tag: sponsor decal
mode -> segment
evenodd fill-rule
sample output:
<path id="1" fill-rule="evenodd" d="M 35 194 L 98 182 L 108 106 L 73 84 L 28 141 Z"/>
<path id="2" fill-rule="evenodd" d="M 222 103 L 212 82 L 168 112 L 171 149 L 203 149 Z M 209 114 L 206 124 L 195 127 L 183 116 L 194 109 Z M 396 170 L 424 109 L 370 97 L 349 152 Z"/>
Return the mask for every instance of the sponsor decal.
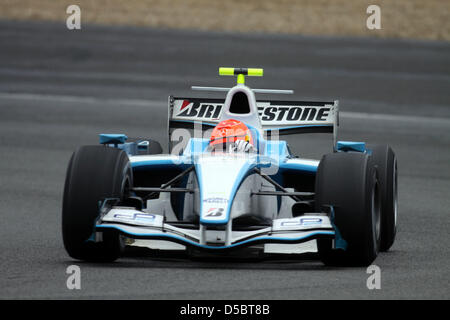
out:
<path id="1" fill-rule="evenodd" d="M 312 121 L 320 122 L 324 122 L 328 121 L 331 109 L 330 107 L 319 107 L 297 106 L 291 106 L 271 105 L 267 107 L 259 107 L 258 112 L 260 116 L 262 121 L 292 122 L 305 121 L 311 122 Z"/>
<path id="2" fill-rule="evenodd" d="M 332 106 L 311 106 L 289 105 L 276 105 L 266 102 L 258 102 L 258 113 L 263 124 L 268 122 L 287 123 L 285 124 L 303 122 L 332 122 Z M 223 103 L 202 102 L 198 100 L 175 100 L 174 118 L 185 118 L 209 121 L 218 120 L 222 111 Z"/>
<path id="3" fill-rule="evenodd" d="M 304 226 L 320 224 L 322 223 L 322 219 L 320 218 L 302 218 L 297 220 L 285 221 L 281 222 L 281 227 L 301 226 L 299 225 Z"/>
<path id="4" fill-rule="evenodd" d="M 135 214 L 134 219 L 135 221 L 148 222 L 153 222 L 155 219 L 155 215 L 139 214 Z"/>
<path id="5" fill-rule="evenodd" d="M 224 212 L 224 208 L 210 208 L 207 212 L 206 217 L 218 217 L 222 216 Z"/>
<path id="6" fill-rule="evenodd" d="M 125 220 L 137 221 L 144 222 L 154 222 L 155 218 L 155 215 L 147 214 L 142 214 L 138 213 L 126 214 L 122 213 L 120 214 L 116 214 L 115 213 L 114 218 Z"/>
<path id="7" fill-rule="evenodd" d="M 222 104 L 201 103 L 200 101 L 196 101 L 192 102 L 188 100 L 182 100 L 179 110 L 175 115 L 175 117 L 185 117 L 190 118 L 207 119 L 211 120 L 218 119 L 220 115 L 222 108 Z"/>
<path id="8" fill-rule="evenodd" d="M 320 224 L 322 223 L 322 219 L 320 218 L 301 218 L 300 221 L 301 225 L 309 225 Z"/>
<path id="9" fill-rule="evenodd" d="M 213 198 L 208 198 L 203 200 L 204 203 L 219 203 L 224 204 L 228 202 L 228 199 L 219 197 L 211 197 Z"/>

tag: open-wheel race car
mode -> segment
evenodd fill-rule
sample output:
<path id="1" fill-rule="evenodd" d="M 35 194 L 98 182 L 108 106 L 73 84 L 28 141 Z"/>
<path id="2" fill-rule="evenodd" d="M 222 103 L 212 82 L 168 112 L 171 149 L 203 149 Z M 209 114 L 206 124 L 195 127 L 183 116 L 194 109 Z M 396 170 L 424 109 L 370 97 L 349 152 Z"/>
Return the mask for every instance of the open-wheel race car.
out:
<path id="1" fill-rule="evenodd" d="M 193 89 L 226 92 L 226 99 L 168 97 L 168 119 L 169 151 L 164 155 L 159 143 L 150 139 L 129 140 L 125 134 L 100 134 L 100 145 L 79 147 L 73 154 L 68 165 L 63 199 L 62 226 L 64 246 L 70 256 L 76 259 L 104 262 L 119 258 L 125 246 L 137 245 L 160 250 L 185 250 L 189 253 L 202 252 L 213 255 L 225 255 L 250 249 L 263 253 L 295 254 L 314 251 L 326 265 L 370 265 L 381 251 L 389 250 L 394 241 L 397 225 L 397 162 L 393 150 L 387 145 L 367 145 L 363 142 L 338 141 L 339 111 L 338 101 L 296 101 L 256 100 L 255 93 L 288 93 L 288 90 L 252 89 L 245 85 L 245 76 L 262 76 L 262 69 L 244 68 L 219 68 L 220 75 L 237 75 L 237 84 L 231 88 L 211 87 L 193 87 Z M 286 142 L 278 138 L 285 134 L 317 133 L 333 134 L 332 151 L 319 160 L 305 159 L 292 154 Z"/>

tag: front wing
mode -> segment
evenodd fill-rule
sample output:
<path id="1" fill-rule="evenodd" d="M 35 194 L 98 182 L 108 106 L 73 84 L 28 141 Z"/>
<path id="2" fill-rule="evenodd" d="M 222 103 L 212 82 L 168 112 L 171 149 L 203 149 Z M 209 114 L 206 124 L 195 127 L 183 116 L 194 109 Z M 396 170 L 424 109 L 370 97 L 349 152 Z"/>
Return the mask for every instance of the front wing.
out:
<path id="1" fill-rule="evenodd" d="M 160 215 L 147 213 L 130 208 L 118 207 L 113 207 L 97 221 L 95 228 L 97 234 L 110 230 L 117 231 L 126 237 L 134 239 L 161 240 L 196 248 L 201 250 L 212 251 L 229 250 L 261 244 L 277 243 L 282 244 L 297 244 L 321 238 L 334 239 L 335 231 L 328 216 L 316 214 L 310 214 L 288 219 L 275 219 L 270 226 L 260 226 L 246 230 L 232 230 L 232 220 L 221 228 L 202 225 L 198 226 L 164 222 L 164 217 Z"/>

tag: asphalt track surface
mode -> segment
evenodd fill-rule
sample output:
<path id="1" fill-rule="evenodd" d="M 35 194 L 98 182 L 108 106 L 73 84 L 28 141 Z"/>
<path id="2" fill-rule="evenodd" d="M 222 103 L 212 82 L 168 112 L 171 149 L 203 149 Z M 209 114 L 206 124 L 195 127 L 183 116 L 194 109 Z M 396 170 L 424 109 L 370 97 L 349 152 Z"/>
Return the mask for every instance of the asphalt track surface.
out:
<path id="1" fill-rule="evenodd" d="M 80 31 L 68 31 L 63 23 L 21 23 L 2 21 L 0 28 L 0 299 L 7 299 L 79 299 L 404 299 L 409 298 L 450 299 L 449 275 L 450 151 L 450 44 L 433 42 L 229 34 L 111 27 L 86 26 Z M 151 137 L 166 145 L 166 101 L 168 95 L 202 96 L 189 90 L 190 85 L 231 85 L 233 80 L 216 76 L 218 66 L 249 66 L 266 68 L 264 79 L 247 79 L 249 86 L 260 88 L 295 89 L 294 96 L 271 96 L 280 99 L 340 100 L 342 112 L 339 139 L 391 144 L 397 155 L 399 168 L 399 230 L 392 251 L 380 254 L 374 263 L 381 268 L 381 290 L 368 290 L 366 286 L 368 275 L 365 268 L 330 268 L 311 258 L 261 261 L 200 261 L 177 257 L 127 256 L 114 263 L 99 265 L 72 260 L 63 249 L 60 226 L 62 195 L 66 167 L 72 151 L 78 146 L 97 143 L 99 132 L 123 132 L 131 136 Z M 298 154 L 317 157 L 330 150 L 330 136 L 289 136 L 288 141 Z M 66 268 L 73 263 L 81 267 L 81 290 L 68 290 Z"/>

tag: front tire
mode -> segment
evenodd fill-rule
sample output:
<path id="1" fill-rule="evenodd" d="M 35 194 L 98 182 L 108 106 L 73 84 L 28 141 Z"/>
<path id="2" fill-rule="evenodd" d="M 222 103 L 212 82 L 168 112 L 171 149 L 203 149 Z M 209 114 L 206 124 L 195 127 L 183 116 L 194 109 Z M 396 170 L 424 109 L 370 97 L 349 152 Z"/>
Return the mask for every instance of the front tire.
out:
<path id="1" fill-rule="evenodd" d="M 64 246 L 69 255 L 73 258 L 82 260 L 100 262 L 108 262 L 116 260 L 119 256 L 124 246 L 118 233 L 114 231 L 103 232 L 101 242 L 90 241 L 90 237 L 95 234 L 95 222 L 99 214 L 99 205 L 105 198 L 115 198 L 123 200 L 128 194 L 133 182 L 132 173 L 127 154 L 123 150 L 102 146 L 83 146 L 74 152 L 68 166 L 63 198 L 62 223 L 62 230 Z"/>
<path id="2" fill-rule="evenodd" d="M 367 148 L 371 150 L 374 163 L 377 168 L 380 188 L 381 204 L 381 232 L 380 251 L 388 251 L 393 244 L 395 239 L 397 228 L 398 202 L 397 179 L 397 160 L 394 152 L 391 147 L 384 145 L 374 145 Z"/>
<path id="3" fill-rule="evenodd" d="M 320 239 L 317 242 L 320 258 L 326 265 L 353 266 L 366 266 L 371 264 L 378 255 L 380 240 L 380 204 L 377 179 L 377 173 L 369 155 L 364 153 L 338 153 L 328 154 L 323 157 L 319 165 L 316 177 L 316 211 L 323 211 L 324 206 L 332 206 L 334 213 L 333 222 L 340 235 L 347 243 L 346 251 L 332 248 L 332 240 Z"/>

